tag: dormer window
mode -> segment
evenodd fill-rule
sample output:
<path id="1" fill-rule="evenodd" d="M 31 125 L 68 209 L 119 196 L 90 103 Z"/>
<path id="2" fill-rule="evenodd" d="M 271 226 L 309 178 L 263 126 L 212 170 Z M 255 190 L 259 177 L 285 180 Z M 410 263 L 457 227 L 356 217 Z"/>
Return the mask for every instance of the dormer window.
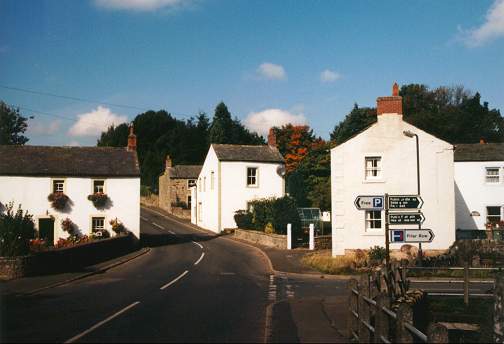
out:
<path id="1" fill-rule="evenodd" d="M 381 168 L 381 157 L 375 157 L 366 157 L 365 160 L 365 178 L 366 180 L 373 179 L 377 179 L 381 178 L 382 169 Z"/>

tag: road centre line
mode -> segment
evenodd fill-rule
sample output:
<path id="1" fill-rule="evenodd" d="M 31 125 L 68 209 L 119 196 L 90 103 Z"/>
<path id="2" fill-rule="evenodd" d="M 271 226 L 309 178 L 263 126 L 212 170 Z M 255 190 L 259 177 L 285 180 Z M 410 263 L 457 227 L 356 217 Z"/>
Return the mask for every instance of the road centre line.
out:
<path id="1" fill-rule="evenodd" d="M 159 228 L 164 230 L 165 228 L 162 226 L 154 222 L 152 222 L 152 226 L 153 225 Z"/>
<path id="2" fill-rule="evenodd" d="M 159 212 L 149 208 L 143 207 L 142 209 L 146 210 L 147 212 L 151 212 L 156 214 L 171 221 L 175 222 L 193 230 L 195 230 L 206 233 L 204 230 L 197 228 L 191 226 L 190 224 L 179 221 L 169 217 Z"/>
<path id="3" fill-rule="evenodd" d="M 200 257 L 194 264 L 194 265 L 198 265 L 199 262 L 204 258 L 205 254 L 203 251 Z"/>
<path id="4" fill-rule="evenodd" d="M 141 220 L 148 222 L 148 219 L 142 216 L 140 216 Z"/>
<path id="5" fill-rule="evenodd" d="M 101 321 L 90 328 L 75 336 L 64 342 L 66 343 L 72 343 L 78 340 L 84 336 L 95 330 L 110 321 L 127 311 L 140 303 L 140 301 L 137 301 L 119 311 L 105 319 L 105 320 Z"/>
<path id="6" fill-rule="evenodd" d="M 177 234 L 173 231 L 172 230 L 168 230 L 169 233 L 175 235 Z"/>
<path id="7" fill-rule="evenodd" d="M 203 249 L 203 246 L 200 244 L 194 241 L 191 242 L 198 246 L 202 249 Z"/>
<path id="8" fill-rule="evenodd" d="M 161 287 L 160 290 L 163 290 L 175 283 L 187 274 L 189 271 L 185 270 L 187 271 L 185 271 L 180 275 L 176 278 L 170 282 Z"/>

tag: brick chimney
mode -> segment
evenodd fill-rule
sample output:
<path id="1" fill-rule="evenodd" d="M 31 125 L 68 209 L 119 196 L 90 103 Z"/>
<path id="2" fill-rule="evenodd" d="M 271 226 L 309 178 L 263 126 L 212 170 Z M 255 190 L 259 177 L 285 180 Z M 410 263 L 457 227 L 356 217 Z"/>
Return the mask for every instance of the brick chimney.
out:
<path id="1" fill-rule="evenodd" d="M 484 138 L 480 138 L 480 144 L 486 144 L 486 142 Z"/>
<path id="2" fill-rule="evenodd" d="M 394 83 L 392 92 L 392 96 L 380 97 L 377 98 L 377 116 L 385 113 L 403 114 L 402 107 L 402 98 L 399 94 L 399 87 L 397 83 Z"/>
<path id="3" fill-rule="evenodd" d="M 167 169 L 173 166 L 171 157 L 168 154 L 166 157 L 166 164 L 165 162 L 166 169 Z"/>
<path id="4" fill-rule="evenodd" d="M 131 123 L 129 127 L 128 143 L 127 148 L 128 151 L 136 151 L 137 145 L 137 139 L 135 133 L 134 135 L 134 130 L 133 123 Z"/>
<path id="5" fill-rule="evenodd" d="M 269 129 L 268 140 L 268 145 L 273 147 L 277 147 L 277 144 L 275 132 L 273 127 Z"/>

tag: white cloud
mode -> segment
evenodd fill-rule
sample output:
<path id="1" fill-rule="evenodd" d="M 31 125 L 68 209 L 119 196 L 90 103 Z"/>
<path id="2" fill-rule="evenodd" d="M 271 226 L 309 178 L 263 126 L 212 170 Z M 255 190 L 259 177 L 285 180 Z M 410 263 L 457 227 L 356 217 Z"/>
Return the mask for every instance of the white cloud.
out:
<path id="1" fill-rule="evenodd" d="M 285 70 L 283 66 L 267 62 L 266 62 L 264 63 L 263 63 L 258 67 L 256 71 L 257 73 L 261 78 L 273 80 L 282 80 L 286 79 L 287 76 Z"/>
<path id="2" fill-rule="evenodd" d="M 320 81 L 322 82 L 329 83 L 334 82 L 342 77 L 341 76 L 339 73 L 327 69 L 323 71 L 322 71 L 320 75 Z"/>
<path id="3" fill-rule="evenodd" d="M 77 141 L 74 140 L 70 142 L 65 145 L 66 146 L 80 146 L 80 143 Z"/>
<path id="4" fill-rule="evenodd" d="M 52 135 L 59 131 L 61 125 L 61 121 L 60 120 L 56 120 L 46 124 L 40 122 L 30 123 L 28 127 L 29 131 L 34 134 L 41 135 Z"/>
<path id="5" fill-rule="evenodd" d="M 80 114 L 78 115 L 79 119 L 69 130 L 69 135 L 74 136 L 98 136 L 102 131 L 106 131 L 109 126 L 114 125 L 118 125 L 127 121 L 127 117 L 112 113 L 110 109 L 102 106 L 98 106 L 98 108 L 88 113 Z"/>
<path id="6" fill-rule="evenodd" d="M 294 114 L 285 110 L 277 109 L 271 108 L 273 109 L 268 109 L 258 112 L 253 112 L 248 115 L 244 122 L 246 127 L 251 130 L 256 132 L 259 134 L 264 136 L 268 134 L 269 129 L 274 126 L 278 127 L 287 124 L 299 125 L 303 125 L 307 123 L 307 121 L 303 113 L 298 114 Z"/>
<path id="7" fill-rule="evenodd" d="M 142 11 L 151 11 L 158 10 L 164 8 L 174 8 L 182 6 L 187 4 L 193 0 L 94 0 L 97 6 L 109 9 L 125 10 Z"/>
<path id="8" fill-rule="evenodd" d="M 504 36 L 504 0 L 496 0 L 486 14 L 485 21 L 481 26 L 465 31 L 461 32 L 464 43 L 469 47 L 475 47 L 480 46 L 490 41 Z"/>

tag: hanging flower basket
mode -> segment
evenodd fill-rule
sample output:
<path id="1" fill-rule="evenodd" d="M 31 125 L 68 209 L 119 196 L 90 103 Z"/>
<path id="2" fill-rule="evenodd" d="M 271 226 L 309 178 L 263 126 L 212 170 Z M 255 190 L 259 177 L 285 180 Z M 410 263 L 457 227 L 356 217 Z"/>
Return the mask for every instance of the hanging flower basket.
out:
<path id="1" fill-rule="evenodd" d="M 111 226 L 113 231 L 118 235 L 125 233 L 126 233 L 126 229 L 122 223 L 116 218 L 112 220 L 111 219 L 110 224 Z"/>
<path id="2" fill-rule="evenodd" d="M 70 218 L 66 218 L 66 219 L 62 221 L 61 226 L 62 230 L 66 232 L 71 236 L 76 236 L 76 226 L 72 221 Z"/>
<path id="3" fill-rule="evenodd" d="M 105 207 L 107 203 L 109 198 L 108 198 L 107 194 L 101 192 L 97 192 L 88 196 L 88 200 L 91 201 L 96 208 L 100 209 Z"/>
<path id="4" fill-rule="evenodd" d="M 62 192 L 56 192 L 49 194 L 48 199 L 51 203 L 52 207 L 56 210 L 63 210 L 66 208 L 70 201 L 69 197 L 67 196 Z"/>

